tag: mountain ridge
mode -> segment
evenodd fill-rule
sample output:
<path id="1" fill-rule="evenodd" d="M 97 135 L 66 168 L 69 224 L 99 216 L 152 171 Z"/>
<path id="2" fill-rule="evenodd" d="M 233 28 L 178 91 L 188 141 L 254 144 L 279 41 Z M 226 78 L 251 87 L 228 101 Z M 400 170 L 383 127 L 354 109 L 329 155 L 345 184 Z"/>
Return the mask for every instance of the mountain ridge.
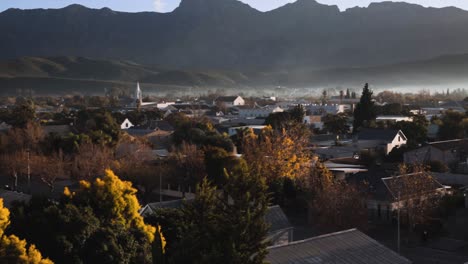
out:
<path id="1" fill-rule="evenodd" d="M 140 13 L 119 12 L 108 9 L 90 9 L 76 4 L 62 9 L 37 9 L 27 10 L 11 9 L 0 13 L 0 31 L 4 33 L 0 45 L 0 59 L 9 59 L 27 56 L 49 57 L 54 56 L 72 56 L 126 60 L 147 64 L 163 65 L 170 68 L 185 69 L 244 70 L 263 71 L 308 68 L 321 69 L 343 67 L 363 67 L 426 59 L 446 54 L 468 53 L 468 12 L 458 8 L 426 8 L 415 4 L 388 2 L 371 4 L 366 8 L 351 8 L 341 12 L 337 6 L 324 5 L 312 0 L 300 0 L 267 12 L 261 12 L 237 0 L 185 0 L 171 13 L 144 12 Z"/>

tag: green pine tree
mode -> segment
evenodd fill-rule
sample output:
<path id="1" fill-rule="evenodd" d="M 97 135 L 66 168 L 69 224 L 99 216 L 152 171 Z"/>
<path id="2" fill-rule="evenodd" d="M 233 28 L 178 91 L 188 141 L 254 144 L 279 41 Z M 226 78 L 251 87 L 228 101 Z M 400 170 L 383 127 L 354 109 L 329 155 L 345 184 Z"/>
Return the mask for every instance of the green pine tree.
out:
<path id="1" fill-rule="evenodd" d="M 368 82 L 366 83 L 363 89 L 362 95 L 359 102 L 356 106 L 356 108 L 354 112 L 354 116 L 353 129 L 355 131 L 361 127 L 368 125 L 371 121 L 375 120 L 376 116 L 376 110 L 374 102 L 372 100 L 372 96 L 373 92 L 369 88 Z"/>

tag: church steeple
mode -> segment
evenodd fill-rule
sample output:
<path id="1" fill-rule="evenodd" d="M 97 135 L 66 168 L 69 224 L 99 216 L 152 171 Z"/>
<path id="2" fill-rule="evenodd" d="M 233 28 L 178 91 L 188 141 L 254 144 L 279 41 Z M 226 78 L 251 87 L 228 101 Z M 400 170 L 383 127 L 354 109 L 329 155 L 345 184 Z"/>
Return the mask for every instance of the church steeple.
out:
<path id="1" fill-rule="evenodd" d="M 142 105 L 142 92 L 140 88 L 139 82 L 137 82 L 137 86 L 135 94 L 135 98 L 137 105 Z"/>

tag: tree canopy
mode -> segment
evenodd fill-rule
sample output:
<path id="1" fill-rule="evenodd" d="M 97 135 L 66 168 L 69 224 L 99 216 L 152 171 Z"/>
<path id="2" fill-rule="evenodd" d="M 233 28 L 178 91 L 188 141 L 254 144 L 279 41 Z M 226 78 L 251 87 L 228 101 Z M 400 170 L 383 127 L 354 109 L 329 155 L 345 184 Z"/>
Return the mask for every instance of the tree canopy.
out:
<path id="1" fill-rule="evenodd" d="M 152 243 L 155 239 L 156 228 L 145 223 L 139 212 L 140 206 L 136 197 L 136 191 L 129 182 L 121 181 L 112 171 L 107 170 L 104 176 L 91 182 L 81 181 L 78 189 L 73 192 L 66 188 L 60 203 L 53 203 L 44 199 L 33 198 L 30 203 L 19 205 L 13 208 L 12 230 L 38 245 L 53 260 L 59 263 L 152 263 Z M 158 242 L 160 236 L 158 232 Z"/>
<path id="2" fill-rule="evenodd" d="M 0 199 L 0 262 L 7 264 L 52 264 L 53 262 L 48 259 L 43 258 L 41 254 L 34 245 L 27 246 L 27 241 L 19 239 L 16 235 L 6 235 L 5 230 L 10 224 L 10 211 L 3 206 L 3 199 Z"/>

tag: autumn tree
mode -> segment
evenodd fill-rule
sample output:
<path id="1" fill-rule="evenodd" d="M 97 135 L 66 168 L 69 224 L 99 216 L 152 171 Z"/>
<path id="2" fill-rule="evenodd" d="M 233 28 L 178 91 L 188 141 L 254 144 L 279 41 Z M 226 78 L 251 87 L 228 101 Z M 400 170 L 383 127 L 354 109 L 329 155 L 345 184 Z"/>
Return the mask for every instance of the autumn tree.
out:
<path id="1" fill-rule="evenodd" d="M 10 224 L 10 211 L 3 206 L 3 199 L 0 199 L 0 262 L 7 264 L 52 264 L 53 262 L 48 259 L 43 258 L 41 254 L 33 244 L 28 246 L 26 241 L 20 239 L 15 235 L 9 235 L 5 234 L 5 230 Z"/>
<path id="2" fill-rule="evenodd" d="M 285 187 L 285 182 L 297 182 L 302 180 L 309 174 L 310 166 L 310 153 L 307 149 L 308 141 L 308 134 L 303 132 L 300 127 L 296 130 L 291 129 L 287 131 L 286 130 L 276 131 L 270 127 L 266 127 L 259 136 L 252 133 L 247 137 L 245 137 L 242 147 L 244 151 L 243 156 L 247 163 L 252 173 L 264 176 L 270 188 L 270 191 L 274 193 L 274 200 L 278 203 L 283 203 Z"/>
<path id="3" fill-rule="evenodd" d="M 113 158 L 113 154 L 110 148 L 106 146 L 98 145 L 91 143 L 84 143 L 79 146 L 77 152 L 73 157 L 71 168 L 71 175 L 76 179 L 84 180 L 88 180 L 93 179 L 101 173 L 107 168 L 113 167 L 111 165 Z"/>
<path id="4" fill-rule="evenodd" d="M 401 203 L 409 228 L 414 225 L 427 223 L 428 221 L 435 212 L 440 203 L 442 196 L 442 194 L 438 189 L 443 187 L 436 181 L 428 171 L 427 165 L 422 164 L 399 164 L 399 175 L 391 178 L 387 181 L 387 185 L 392 194 L 395 201 Z"/>
<path id="5" fill-rule="evenodd" d="M 359 187 L 334 178 L 332 174 L 325 165 L 316 158 L 314 158 L 314 167 L 312 168 L 310 176 L 307 182 L 307 196 L 309 207 L 309 222 L 314 222 L 322 228 L 331 232 L 346 229 L 357 227 L 364 230 L 367 226 L 367 210 L 365 206 L 366 201 L 364 196 Z"/>
<path id="6" fill-rule="evenodd" d="M 366 83 L 363 89 L 363 91 L 361 96 L 360 101 L 356 106 L 354 113 L 354 117 L 353 130 L 356 131 L 361 127 L 367 125 L 376 118 L 376 112 L 374 103 L 372 99 L 373 92 L 369 89 L 369 85 Z"/>
<path id="7" fill-rule="evenodd" d="M 307 136 L 300 131 L 287 131 L 283 130 L 279 132 L 274 131 L 271 127 L 266 127 L 259 136 L 252 133 L 244 139 L 243 146 L 244 151 L 243 156 L 250 168 L 252 172 L 264 176 L 269 181 L 284 177 L 293 179 L 302 177 L 308 174 L 310 155 L 306 148 L 308 140 Z"/>
<path id="8" fill-rule="evenodd" d="M 102 178 L 98 178 L 91 182 L 81 180 L 79 190 L 72 191 L 65 189 L 64 195 L 58 204 L 34 198 L 27 204 L 19 205 L 12 210 L 13 221 L 12 230 L 23 235 L 44 249 L 45 254 L 60 263 L 152 263 L 151 245 L 155 237 L 156 228 L 145 223 L 139 212 L 140 206 L 136 196 L 136 190 L 132 187 L 131 183 L 120 180 L 112 171 L 108 170 Z"/>

